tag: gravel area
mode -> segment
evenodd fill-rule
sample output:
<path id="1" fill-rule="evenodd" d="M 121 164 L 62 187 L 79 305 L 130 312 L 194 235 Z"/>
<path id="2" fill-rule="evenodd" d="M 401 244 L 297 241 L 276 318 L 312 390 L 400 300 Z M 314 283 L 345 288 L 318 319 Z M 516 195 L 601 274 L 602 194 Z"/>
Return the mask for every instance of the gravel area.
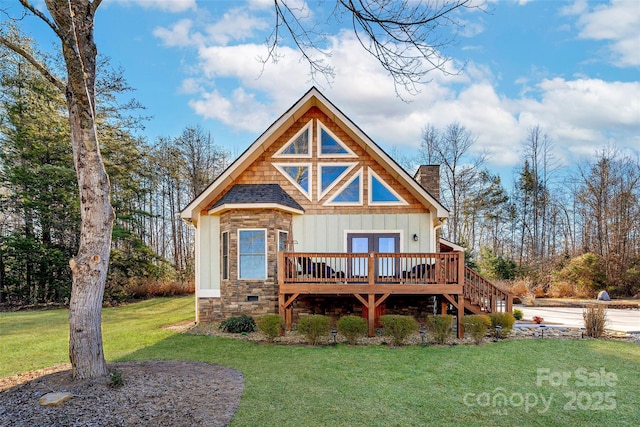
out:
<path id="1" fill-rule="evenodd" d="M 122 387 L 113 387 L 109 378 L 79 381 L 73 381 L 69 364 L 61 366 L 0 379 L 0 425 L 4 427 L 74 426 L 225 426 L 229 424 L 240 402 L 244 381 L 242 374 L 231 368 L 198 362 L 180 361 L 146 361 L 108 364 L 110 371 L 120 371 L 123 381 Z M 74 395 L 72 399 L 57 406 L 40 406 L 39 398 L 50 392 L 68 392 Z"/>

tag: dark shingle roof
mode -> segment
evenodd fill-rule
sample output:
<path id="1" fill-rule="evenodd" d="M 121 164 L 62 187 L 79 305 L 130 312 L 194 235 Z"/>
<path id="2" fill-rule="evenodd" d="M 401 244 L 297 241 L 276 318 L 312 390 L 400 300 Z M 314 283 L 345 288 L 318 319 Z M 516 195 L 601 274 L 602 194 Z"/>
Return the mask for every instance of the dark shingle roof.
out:
<path id="1" fill-rule="evenodd" d="M 277 184 L 236 184 L 217 202 L 214 204 L 213 208 L 221 206 L 225 204 L 277 204 L 299 210 L 304 210 L 300 204 L 287 193 Z"/>

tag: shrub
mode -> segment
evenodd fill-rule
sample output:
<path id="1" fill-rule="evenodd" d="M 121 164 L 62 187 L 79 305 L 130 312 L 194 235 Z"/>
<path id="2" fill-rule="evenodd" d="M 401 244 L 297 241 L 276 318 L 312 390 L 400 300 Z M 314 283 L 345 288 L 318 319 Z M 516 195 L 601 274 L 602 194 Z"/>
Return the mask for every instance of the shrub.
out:
<path id="1" fill-rule="evenodd" d="M 400 346 L 407 337 L 418 330 L 419 326 L 415 319 L 411 316 L 391 315 L 382 315 L 380 320 L 384 327 L 384 332 L 385 336 L 391 336 L 393 339 L 393 345 Z"/>
<path id="2" fill-rule="evenodd" d="M 250 316 L 244 314 L 236 317 L 231 317 L 225 320 L 220 323 L 219 328 L 226 332 L 233 333 L 245 333 L 254 332 L 256 328 L 256 324 L 254 319 Z"/>
<path id="3" fill-rule="evenodd" d="M 523 316 L 523 314 L 522 310 L 518 309 L 514 309 L 513 312 L 514 318 L 517 320 L 522 320 Z"/>
<path id="4" fill-rule="evenodd" d="M 450 335 L 453 322 L 453 316 L 449 315 L 435 315 L 428 318 L 427 321 L 427 327 L 434 340 L 438 344 L 446 344 Z"/>
<path id="5" fill-rule="evenodd" d="M 123 386 L 124 384 L 124 380 L 122 374 L 122 372 L 116 369 L 117 370 L 110 370 L 109 373 L 110 382 L 109 380 L 109 386 L 113 388 L 119 388 Z"/>
<path id="6" fill-rule="evenodd" d="M 298 325 L 298 332 L 305 336 L 310 344 L 314 345 L 318 344 L 320 337 L 327 335 L 331 328 L 331 318 L 321 315 L 311 315 L 300 318 Z"/>
<path id="7" fill-rule="evenodd" d="M 552 294 L 559 296 L 595 297 L 596 290 L 605 286 L 607 281 L 602 262 L 598 256 L 592 253 L 585 253 L 572 259 L 558 271 L 554 272 L 554 276 L 552 282 Z"/>
<path id="8" fill-rule="evenodd" d="M 583 310 L 583 316 L 585 327 L 585 335 L 596 338 L 602 337 L 604 334 L 607 321 L 606 310 L 604 306 L 600 305 L 591 305 Z"/>
<path id="9" fill-rule="evenodd" d="M 272 342 L 277 337 L 280 335 L 284 323 L 284 319 L 280 315 L 276 314 L 267 314 L 258 319 L 256 323 L 261 332 L 265 335 L 268 340 Z"/>
<path id="10" fill-rule="evenodd" d="M 482 341 L 488 329 L 491 325 L 491 320 L 488 316 L 484 315 L 472 315 L 463 317 L 463 323 L 465 331 L 465 334 L 469 334 L 472 338 L 475 344 L 480 344 Z"/>
<path id="11" fill-rule="evenodd" d="M 357 339 L 365 335 L 368 330 L 367 320 L 363 318 L 358 316 L 353 316 L 351 315 L 340 318 L 337 324 L 337 328 L 340 333 L 345 336 L 348 342 L 353 345 L 357 344 Z"/>
<path id="12" fill-rule="evenodd" d="M 535 324 L 542 324 L 544 321 L 545 320 L 541 317 L 539 316 L 535 316 L 532 318 L 532 322 Z"/>
<path id="13" fill-rule="evenodd" d="M 515 323 L 515 318 L 513 314 L 508 312 L 496 312 L 489 315 L 491 322 L 491 327 L 495 330 L 497 325 L 502 327 L 500 333 L 500 338 L 504 338 L 508 337 L 512 328 Z"/>

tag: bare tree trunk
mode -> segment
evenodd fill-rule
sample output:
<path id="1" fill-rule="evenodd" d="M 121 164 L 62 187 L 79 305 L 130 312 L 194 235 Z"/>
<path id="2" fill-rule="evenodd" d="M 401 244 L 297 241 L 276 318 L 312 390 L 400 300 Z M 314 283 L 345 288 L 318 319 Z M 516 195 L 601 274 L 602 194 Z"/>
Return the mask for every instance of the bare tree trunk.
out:
<path id="1" fill-rule="evenodd" d="M 79 252 L 70 262 L 73 281 L 71 296 L 69 318 L 70 325 L 69 352 L 74 378 L 81 379 L 108 375 L 108 370 L 104 356 L 101 331 L 101 309 L 109 260 L 114 213 L 110 200 L 110 183 L 100 154 L 95 121 L 95 79 L 97 50 L 93 36 L 94 12 L 101 1 L 76 0 L 72 2 L 60 0 L 45 0 L 56 26 L 54 29 L 62 42 L 62 49 L 67 68 L 67 83 L 65 93 L 68 107 L 74 163 L 78 180 L 81 214 L 81 234 Z"/>

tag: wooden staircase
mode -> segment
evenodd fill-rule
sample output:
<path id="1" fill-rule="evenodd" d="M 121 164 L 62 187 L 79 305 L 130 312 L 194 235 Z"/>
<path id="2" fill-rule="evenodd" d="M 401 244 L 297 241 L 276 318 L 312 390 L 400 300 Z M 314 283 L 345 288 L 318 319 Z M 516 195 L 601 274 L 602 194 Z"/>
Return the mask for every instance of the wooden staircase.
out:
<path id="1" fill-rule="evenodd" d="M 513 295 L 499 288 L 481 276 L 473 270 L 465 266 L 464 278 L 463 295 L 465 302 L 465 310 L 473 314 L 487 314 L 495 312 L 512 312 L 513 300 Z"/>

